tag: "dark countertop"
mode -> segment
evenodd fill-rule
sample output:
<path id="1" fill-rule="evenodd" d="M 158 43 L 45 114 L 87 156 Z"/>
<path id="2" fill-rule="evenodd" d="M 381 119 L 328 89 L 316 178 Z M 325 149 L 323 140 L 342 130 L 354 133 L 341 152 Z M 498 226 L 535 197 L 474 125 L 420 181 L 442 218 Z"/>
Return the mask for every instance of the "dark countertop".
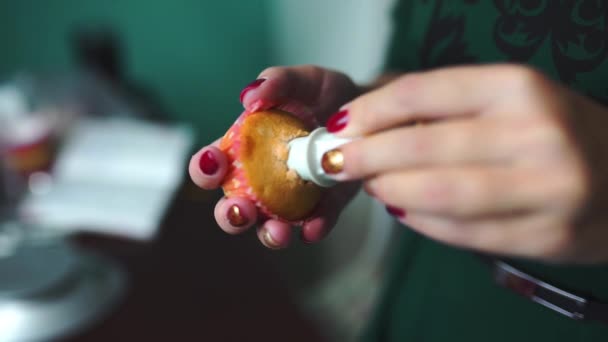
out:
<path id="1" fill-rule="evenodd" d="M 284 276 L 276 266 L 276 259 L 281 257 L 280 253 L 267 250 L 261 246 L 253 232 L 237 237 L 226 234 L 219 229 L 213 220 L 213 206 L 220 193 L 200 191 L 187 184 L 177 196 L 163 223 L 159 236 L 155 241 L 143 244 L 116 239 L 85 235 L 76 238 L 76 243 L 110 257 L 125 267 L 128 273 L 130 286 L 120 306 L 105 319 L 69 341 L 297 341 L 322 341 L 316 327 L 297 309 Z"/>

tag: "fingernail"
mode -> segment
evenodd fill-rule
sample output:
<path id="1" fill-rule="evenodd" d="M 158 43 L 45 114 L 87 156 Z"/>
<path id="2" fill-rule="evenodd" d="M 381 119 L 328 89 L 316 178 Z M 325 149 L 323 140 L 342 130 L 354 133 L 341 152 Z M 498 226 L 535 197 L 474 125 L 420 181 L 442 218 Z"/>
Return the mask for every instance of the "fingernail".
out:
<path id="1" fill-rule="evenodd" d="M 242 103 L 246 94 L 251 90 L 255 89 L 261 85 L 266 79 L 265 78 L 261 78 L 255 80 L 250 83 L 241 91 L 240 96 L 240 102 Z"/>
<path id="2" fill-rule="evenodd" d="M 279 249 L 280 247 L 272 237 L 269 231 L 265 229 L 262 235 L 262 236 L 264 243 L 268 248 L 275 249 Z"/>
<path id="3" fill-rule="evenodd" d="M 339 132 L 340 131 L 345 128 L 348 122 L 349 117 L 348 116 L 348 110 L 343 110 L 334 114 L 328 119 L 326 127 L 328 132 L 333 133 Z"/>
<path id="4" fill-rule="evenodd" d="M 208 175 L 212 175 L 216 173 L 219 167 L 219 165 L 215 157 L 212 152 L 208 150 L 204 152 L 201 156 L 199 160 L 199 167 L 204 174 Z"/>
<path id="5" fill-rule="evenodd" d="M 228 220 L 231 225 L 235 227 L 241 227 L 247 225 L 248 221 L 246 217 L 243 214 L 241 209 L 238 205 L 234 204 L 229 209 L 227 215 Z"/>
<path id="6" fill-rule="evenodd" d="M 343 171 L 344 165 L 344 157 L 342 152 L 338 149 L 334 149 L 329 151 L 324 154 L 321 161 L 321 165 L 326 174 L 337 174 Z"/>
<path id="7" fill-rule="evenodd" d="M 388 205 L 386 207 L 386 211 L 391 215 L 400 218 L 404 218 L 406 215 L 406 211 L 400 208 Z"/>

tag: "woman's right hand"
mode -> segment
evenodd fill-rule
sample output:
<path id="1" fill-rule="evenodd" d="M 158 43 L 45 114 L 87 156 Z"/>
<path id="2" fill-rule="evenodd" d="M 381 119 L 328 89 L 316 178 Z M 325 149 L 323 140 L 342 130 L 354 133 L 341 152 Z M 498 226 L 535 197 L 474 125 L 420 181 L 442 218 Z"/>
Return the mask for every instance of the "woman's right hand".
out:
<path id="1" fill-rule="evenodd" d="M 326 124 L 327 118 L 344 104 L 359 95 L 361 91 L 348 76 L 337 72 L 313 66 L 297 66 L 295 67 L 272 67 L 265 70 L 241 92 L 240 99 L 246 111 L 251 112 L 275 108 L 289 112 L 299 117 L 312 127 Z M 254 203 L 244 198 L 225 198 L 217 202 L 215 209 L 215 217 L 218 224 L 226 233 L 235 234 L 242 233 L 259 222 L 257 236 L 267 248 L 278 249 L 287 247 L 291 239 L 292 227 L 286 222 L 261 217 Z M 347 183 L 332 188 L 321 201 L 320 205 L 310 218 L 305 221 L 301 230 L 301 238 L 304 242 L 313 243 L 323 239 L 335 224 L 341 211 L 356 192 L 359 185 Z M 210 190 L 219 188 L 228 168 L 227 158 L 218 147 L 219 139 L 213 143 L 200 149 L 190 160 L 189 173 L 195 184 L 204 189 Z"/>

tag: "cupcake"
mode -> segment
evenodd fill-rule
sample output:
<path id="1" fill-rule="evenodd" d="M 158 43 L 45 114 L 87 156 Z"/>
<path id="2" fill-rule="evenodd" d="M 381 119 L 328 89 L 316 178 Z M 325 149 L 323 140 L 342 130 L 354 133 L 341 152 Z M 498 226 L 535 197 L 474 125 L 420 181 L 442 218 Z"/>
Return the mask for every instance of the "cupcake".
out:
<path id="1" fill-rule="evenodd" d="M 287 163 L 289 148 L 288 143 L 295 138 L 306 136 L 310 132 L 301 120 L 286 112 L 275 110 L 270 110 L 250 113 L 246 112 L 237 120 L 220 141 L 220 149 L 227 155 L 230 167 L 221 185 L 226 196 L 231 197 L 238 196 L 247 198 L 253 201 L 262 213 L 269 217 L 283 221 L 298 224 L 311 215 L 320 200 L 322 191 L 320 187 L 311 182 L 301 179 L 295 171 L 288 168 Z"/>

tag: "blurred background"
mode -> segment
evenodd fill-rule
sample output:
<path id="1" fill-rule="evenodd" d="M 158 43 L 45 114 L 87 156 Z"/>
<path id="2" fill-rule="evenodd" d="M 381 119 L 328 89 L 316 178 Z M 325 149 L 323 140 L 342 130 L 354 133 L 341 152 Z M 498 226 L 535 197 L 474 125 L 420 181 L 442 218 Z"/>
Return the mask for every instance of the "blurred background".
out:
<path id="1" fill-rule="evenodd" d="M 222 193 L 197 190 L 187 178 L 186 166 L 192 151 L 222 135 L 242 109 L 238 99 L 239 91 L 269 65 L 315 64 L 343 71 L 359 82 L 371 81 L 380 71 L 390 29 L 391 0 L 290 0 L 216 1 L 182 0 L 168 1 L 0 0 L 0 172 L 0 341 L 56 340 L 85 341 L 129 340 L 298 341 L 347 341 L 354 338 L 367 321 L 381 282 L 383 259 L 390 249 L 391 219 L 364 195 L 357 197 L 329 238 L 317 246 L 305 246 L 295 241 L 292 249 L 273 253 L 262 248 L 253 233 L 234 238 L 221 232 L 212 219 L 213 205 Z"/>

